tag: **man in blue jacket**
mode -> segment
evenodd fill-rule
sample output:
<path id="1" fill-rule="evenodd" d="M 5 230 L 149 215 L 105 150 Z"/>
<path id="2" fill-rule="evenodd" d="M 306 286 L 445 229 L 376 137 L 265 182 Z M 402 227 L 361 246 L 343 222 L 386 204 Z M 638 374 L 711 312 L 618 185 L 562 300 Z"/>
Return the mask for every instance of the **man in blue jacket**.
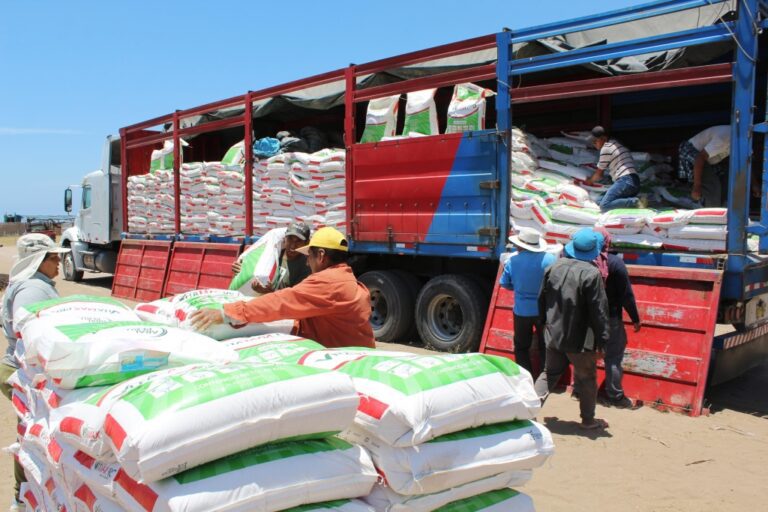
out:
<path id="1" fill-rule="evenodd" d="M 518 365 L 533 373 L 531 360 L 529 352 L 532 344 L 534 328 L 537 336 L 540 359 L 540 367 L 543 371 L 545 360 L 544 332 L 539 317 L 538 296 L 545 270 L 555 262 L 555 256 L 546 252 L 547 245 L 538 232 L 530 228 L 522 228 L 517 235 L 509 237 L 509 241 L 519 250 L 506 261 L 500 281 L 502 288 L 515 291 L 515 300 L 513 309 L 514 323 L 514 345 L 515 359 Z"/>

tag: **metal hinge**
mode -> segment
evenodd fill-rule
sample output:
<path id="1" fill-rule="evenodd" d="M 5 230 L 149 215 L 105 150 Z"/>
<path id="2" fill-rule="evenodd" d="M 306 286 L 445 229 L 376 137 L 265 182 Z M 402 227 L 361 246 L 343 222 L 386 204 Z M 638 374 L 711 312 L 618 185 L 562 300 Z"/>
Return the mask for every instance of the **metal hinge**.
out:
<path id="1" fill-rule="evenodd" d="M 498 180 L 495 180 L 491 181 L 484 181 L 479 183 L 479 185 L 480 189 L 491 190 L 496 190 L 500 189 L 500 181 Z"/>
<path id="2" fill-rule="evenodd" d="M 482 227 L 477 230 L 477 234 L 480 236 L 495 237 L 493 238 L 499 237 L 500 233 L 500 228 L 496 227 Z"/>

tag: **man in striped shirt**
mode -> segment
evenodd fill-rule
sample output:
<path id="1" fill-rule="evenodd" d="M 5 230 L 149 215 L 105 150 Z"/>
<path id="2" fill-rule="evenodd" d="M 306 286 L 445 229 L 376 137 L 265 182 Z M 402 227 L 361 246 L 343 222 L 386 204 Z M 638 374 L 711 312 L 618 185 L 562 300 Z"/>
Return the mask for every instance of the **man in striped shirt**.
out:
<path id="1" fill-rule="evenodd" d="M 596 172 L 587 180 L 587 184 L 593 184 L 601 180 L 606 169 L 612 179 L 613 183 L 600 201 L 599 207 L 603 212 L 617 208 L 624 208 L 645 207 L 637 196 L 640 187 L 640 183 L 630 151 L 614 139 L 610 138 L 602 126 L 597 126 L 592 129 L 591 135 L 588 140 L 600 153 Z"/>

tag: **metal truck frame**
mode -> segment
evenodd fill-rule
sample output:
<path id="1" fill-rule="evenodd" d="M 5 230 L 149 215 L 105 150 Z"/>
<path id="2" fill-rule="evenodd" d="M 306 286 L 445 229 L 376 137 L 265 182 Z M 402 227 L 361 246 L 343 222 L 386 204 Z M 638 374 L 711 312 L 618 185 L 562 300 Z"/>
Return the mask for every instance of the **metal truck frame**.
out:
<path id="1" fill-rule="evenodd" d="M 229 263 L 253 237 L 252 184 L 254 108 L 267 99 L 318 86 L 341 86 L 344 96 L 344 133 L 347 156 L 347 227 L 356 269 L 372 292 L 374 329 L 380 340 L 391 341 L 420 335 L 425 344 L 445 351 L 475 350 L 511 356 L 511 325 L 507 314 L 512 298 L 492 286 L 509 231 L 509 167 L 510 133 L 519 109 L 528 104 L 599 97 L 596 121 L 611 125 L 611 95 L 730 83 L 732 144 L 729 179 L 727 252 L 721 255 L 628 250 L 622 256 L 630 265 L 646 328 L 645 340 L 630 338 L 627 367 L 638 376 L 628 391 L 664 406 L 698 415 L 703 409 L 703 391 L 708 381 L 722 381 L 739 373 L 768 352 L 765 302 L 768 298 L 768 260 L 747 250 L 746 233 L 760 235 L 759 254 L 768 253 L 768 159 L 752 148 L 766 152 L 765 84 L 766 38 L 762 35 L 768 3 L 761 0 L 733 0 L 725 6 L 737 5 L 738 17 L 712 25 L 524 58 L 514 58 L 513 46 L 561 34 L 596 29 L 724 3 L 717 0 L 662 0 L 630 8 L 521 30 L 511 30 L 346 68 L 151 119 L 121 129 L 122 244 L 113 287 L 114 295 L 147 300 L 198 287 L 225 285 L 229 278 Z M 246 230 L 243 237 L 186 236 L 180 229 L 179 186 L 180 138 L 241 127 L 245 144 L 245 202 Z M 495 84 L 495 127 L 487 130 L 362 144 L 357 142 L 358 107 L 373 98 L 484 80 Z M 127 233 L 127 176 L 148 172 L 149 153 L 168 139 L 174 140 L 175 235 L 150 236 Z M 517 79 L 613 59 L 712 43 L 733 43 L 733 61 L 617 76 L 539 80 L 532 85 L 509 87 Z M 495 50 L 495 59 L 470 58 L 455 66 L 381 85 L 367 85 L 365 79 L 377 73 Z M 759 163 L 763 180 L 759 220 L 749 221 L 749 186 L 752 167 Z M 717 320 L 738 326 L 740 333 L 714 338 Z M 198 124 L 189 121 L 201 115 L 235 111 L 233 115 Z M 762 104 L 755 104 L 757 87 Z M 675 345 L 670 336 L 685 340 Z M 658 391 L 661 382 L 670 389 Z"/>

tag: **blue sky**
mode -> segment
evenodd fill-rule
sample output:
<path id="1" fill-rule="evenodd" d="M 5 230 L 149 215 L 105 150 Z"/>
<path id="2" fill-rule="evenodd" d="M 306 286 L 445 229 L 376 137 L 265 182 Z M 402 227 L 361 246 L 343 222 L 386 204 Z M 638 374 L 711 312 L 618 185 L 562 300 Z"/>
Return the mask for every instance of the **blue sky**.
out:
<path id="1" fill-rule="evenodd" d="M 519 28 L 639 4 L 637 0 L 588 1 L 584 0 L 496 1 L 485 0 L 402 1 L 299 1 L 280 3 L 229 0 L 188 2 L 135 0 L 127 2 L 8 0 L 0 8 L 0 213 L 41 214 L 62 214 L 63 189 L 99 167 L 103 138 L 121 127 L 164 114 L 346 66 L 499 31 L 502 27 Z"/>

